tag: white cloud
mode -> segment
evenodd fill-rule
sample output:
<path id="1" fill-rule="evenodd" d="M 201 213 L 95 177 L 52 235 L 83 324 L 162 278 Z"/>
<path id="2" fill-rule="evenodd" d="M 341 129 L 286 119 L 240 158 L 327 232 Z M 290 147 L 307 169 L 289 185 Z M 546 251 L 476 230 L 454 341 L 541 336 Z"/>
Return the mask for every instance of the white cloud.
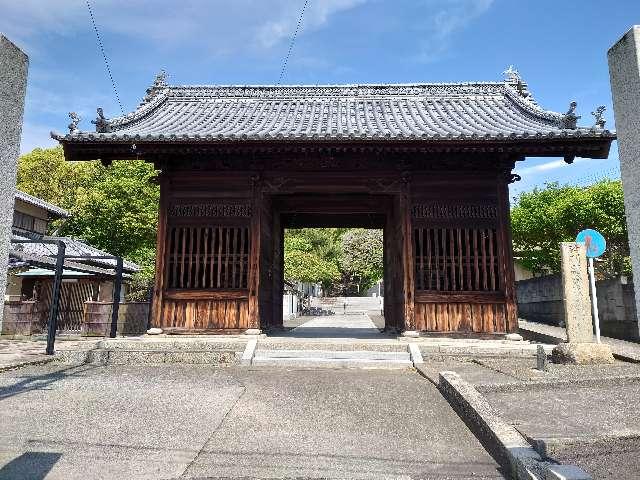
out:
<path id="1" fill-rule="evenodd" d="M 424 5 L 427 13 L 426 20 L 421 27 L 422 38 L 419 43 L 421 48 L 417 60 L 425 62 L 431 62 L 436 60 L 449 49 L 452 42 L 452 35 L 461 30 L 478 17 L 487 12 L 492 5 L 494 0 L 424 0 Z"/>
<path id="2" fill-rule="evenodd" d="M 520 169 L 516 169 L 516 173 L 523 175 L 527 175 L 540 173 L 558 169 L 567 166 L 567 163 L 562 159 L 558 159 L 556 160 L 550 161 L 536 165 Z M 588 159 L 582 158 L 576 158 L 572 164 L 578 164 Z"/>
<path id="3" fill-rule="evenodd" d="M 304 2 L 301 1 L 296 4 L 289 2 L 273 2 L 279 3 L 282 10 L 281 14 L 278 19 L 270 20 L 258 27 L 257 32 L 257 38 L 263 47 L 268 48 L 284 40 L 291 38 L 297 25 Z M 326 24 L 330 16 L 344 10 L 348 10 L 365 3 L 367 0 L 329 0 L 319 1 L 310 1 L 304 13 L 300 33 L 305 31 L 316 30 Z"/>
<path id="4" fill-rule="evenodd" d="M 99 1 L 94 0 L 92 4 L 97 24 L 105 38 L 111 33 L 148 41 L 165 48 L 195 47 L 214 54 L 228 54 L 249 48 L 258 49 L 268 49 L 288 40 L 295 29 L 300 12 L 304 4 L 304 0 L 183 0 L 177 5 L 173 0 L 105 0 Z M 30 46 L 30 39 L 39 34 L 72 35 L 78 31 L 91 31 L 91 25 L 86 5 L 83 0 L 56 0 L 55 5 L 43 7 L 43 0 L 0 0 L 0 31 Z M 305 13 L 301 35 L 325 26 L 332 15 L 361 5 L 368 0 L 315 0 L 310 2 Z"/>

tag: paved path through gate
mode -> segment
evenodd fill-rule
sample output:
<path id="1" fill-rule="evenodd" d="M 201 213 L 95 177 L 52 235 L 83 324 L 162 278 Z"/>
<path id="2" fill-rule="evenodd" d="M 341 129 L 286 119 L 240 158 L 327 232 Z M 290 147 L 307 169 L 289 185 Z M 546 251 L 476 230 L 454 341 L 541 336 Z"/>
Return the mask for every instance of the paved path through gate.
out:
<path id="1" fill-rule="evenodd" d="M 307 338 L 380 338 L 383 336 L 367 314 L 360 314 L 342 315 L 336 314 L 336 315 L 312 317 L 310 320 L 291 330 L 284 336 Z"/>

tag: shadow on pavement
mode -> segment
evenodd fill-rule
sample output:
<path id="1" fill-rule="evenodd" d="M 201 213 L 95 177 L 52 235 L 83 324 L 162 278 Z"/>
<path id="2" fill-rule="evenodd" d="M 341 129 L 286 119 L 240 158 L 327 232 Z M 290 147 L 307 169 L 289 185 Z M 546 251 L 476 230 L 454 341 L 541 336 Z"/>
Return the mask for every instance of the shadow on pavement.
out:
<path id="1" fill-rule="evenodd" d="M 96 368 L 96 366 L 78 365 L 73 365 L 68 367 L 41 375 L 31 375 L 25 376 L 15 383 L 11 385 L 0 387 L 0 401 L 7 398 L 23 393 L 36 390 L 41 390 L 45 389 L 50 385 L 60 380 L 73 376 L 77 373 L 85 372 Z M 5 478 L 0 476 L 0 479 Z"/>
<path id="2" fill-rule="evenodd" d="M 0 480 L 43 480 L 63 454 L 52 452 L 26 452 L 3 466 L 0 470 Z"/>

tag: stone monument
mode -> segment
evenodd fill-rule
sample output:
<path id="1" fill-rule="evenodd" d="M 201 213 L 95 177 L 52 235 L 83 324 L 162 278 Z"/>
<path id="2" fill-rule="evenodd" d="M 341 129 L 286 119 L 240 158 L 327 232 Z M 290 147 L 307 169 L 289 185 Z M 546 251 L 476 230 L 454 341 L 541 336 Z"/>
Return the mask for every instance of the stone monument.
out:
<path id="1" fill-rule="evenodd" d="M 598 363 L 610 363 L 614 361 L 609 345 L 593 342 L 593 332 L 592 315 L 587 268 L 586 246 L 581 243 L 566 242 L 561 244 L 561 259 L 563 299 L 567 337 L 567 343 L 561 343 L 555 347 L 552 354 L 554 362 L 559 363 L 593 364 Z"/>
<path id="2" fill-rule="evenodd" d="M 634 26 L 609 50 L 608 57 L 619 152 L 620 163 L 632 266 L 635 280 L 634 282 L 636 309 L 638 316 L 637 320 L 640 324 L 640 26 Z"/>
<path id="3" fill-rule="evenodd" d="M 17 160 L 20 148 L 20 140 L 22 127 L 28 65 L 28 57 L 17 47 L 0 33 L 0 193 L 0 253 L 0 299 L 3 307 L 6 289 L 9 241 L 12 227 L 17 166 Z M 2 327 L 2 318 L 3 308 L 0 308 L 0 332 Z"/>

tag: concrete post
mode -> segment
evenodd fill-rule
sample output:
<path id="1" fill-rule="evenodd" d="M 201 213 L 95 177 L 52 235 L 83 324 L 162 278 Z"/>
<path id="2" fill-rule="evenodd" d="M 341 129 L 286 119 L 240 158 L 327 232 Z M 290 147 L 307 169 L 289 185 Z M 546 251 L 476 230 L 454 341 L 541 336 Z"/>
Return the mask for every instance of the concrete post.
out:
<path id="1" fill-rule="evenodd" d="M 4 306 L 4 301 L 6 289 L 9 241 L 12 227 L 17 166 L 17 160 L 20 149 L 20 142 L 22 127 L 28 65 L 28 57 L 17 47 L 0 33 L 0 193 L 0 258 L 0 306 Z M 0 308 L 0 332 L 2 327 L 2 318 L 3 308 Z"/>
<path id="2" fill-rule="evenodd" d="M 640 317 L 640 130 L 640 26 L 634 26 L 615 44 L 611 48 L 608 53 L 609 67 L 619 151 L 621 174 L 624 192 L 624 197 L 634 282 L 637 317 Z M 640 318 L 636 318 L 636 322 L 640 324 Z"/>

